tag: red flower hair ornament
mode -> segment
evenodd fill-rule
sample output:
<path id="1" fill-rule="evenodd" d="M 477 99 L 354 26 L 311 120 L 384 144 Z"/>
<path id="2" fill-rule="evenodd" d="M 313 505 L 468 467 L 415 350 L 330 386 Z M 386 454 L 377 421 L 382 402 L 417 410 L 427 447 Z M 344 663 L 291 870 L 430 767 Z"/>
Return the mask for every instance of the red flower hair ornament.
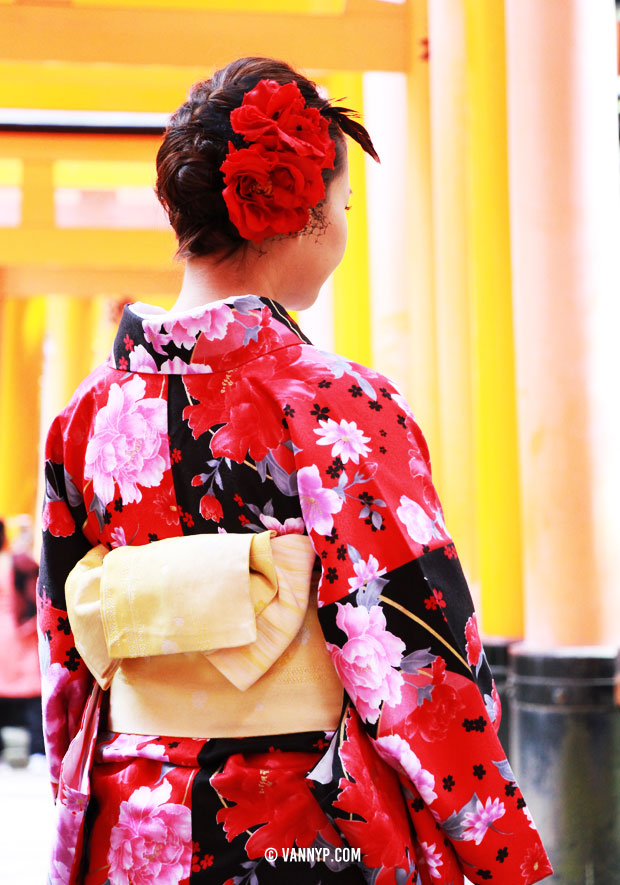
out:
<path id="1" fill-rule="evenodd" d="M 287 235 L 301 231 L 308 223 L 310 210 L 326 196 L 321 170 L 334 167 L 335 150 L 334 143 L 328 132 L 328 122 L 316 108 L 308 108 L 296 83 L 279 84 L 271 80 L 261 80 L 255 88 L 245 94 L 241 106 L 233 110 L 230 117 L 232 128 L 251 146 L 237 150 L 230 141 L 228 155 L 220 168 L 224 175 L 223 195 L 231 220 L 243 238 L 259 243 L 277 234 Z"/>

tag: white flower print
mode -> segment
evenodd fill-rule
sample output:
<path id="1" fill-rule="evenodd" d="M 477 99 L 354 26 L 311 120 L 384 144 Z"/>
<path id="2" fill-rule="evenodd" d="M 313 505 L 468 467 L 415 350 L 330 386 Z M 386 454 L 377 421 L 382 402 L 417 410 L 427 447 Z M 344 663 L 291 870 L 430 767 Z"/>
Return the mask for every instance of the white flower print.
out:
<path id="1" fill-rule="evenodd" d="M 488 829 L 493 823 L 504 815 L 505 811 L 505 805 L 497 798 L 493 800 L 490 796 L 483 807 L 481 800 L 478 799 L 476 805 L 476 811 L 472 812 L 465 812 L 464 821 L 466 828 L 463 834 L 463 840 L 474 841 L 478 846 L 486 834 Z"/>
<path id="2" fill-rule="evenodd" d="M 333 530 L 333 514 L 339 512 L 343 505 L 343 500 L 335 491 L 323 487 L 317 465 L 300 468 L 297 474 L 298 491 L 303 517 L 308 533 L 315 530 L 318 534 L 327 535 Z"/>
<path id="3" fill-rule="evenodd" d="M 345 465 L 349 460 L 358 465 L 360 455 L 364 457 L 368 455 L 371 450 L 366 444 L 371 438 L 364 435 L 362 430 L 358 428 L 356 422 L 348 422 L 343 418 L 339 423 L 331 419 L 318 422 L 321 426 L 313 431 L 322 438 L 317 441 L 317 445 L 332 445 L 331 453 L 333 458 L 340 457 Z"/>
<path id="4" fill-rule="evenodd" d="M 353 563 L 353 567 L 355 572 L 355 577 L 349 578 L 348 581 L 352 592 L 356 591 L 374 579 L 386 573 L 386 568 L 379 569 L 379 565 L 378 561 L 374 555 L 370 554 L 367 561 L 359 560 Z"/>
<path id="5" fill-rule="evenodd" d="M 417 543 L 421 545 L 429 544 L 436 535 L 434 522 L 417 502 L 404 495 L 400 497 L 400 504 L 396 512 L 399 519 L 405 526 L 410 537 Z"/>

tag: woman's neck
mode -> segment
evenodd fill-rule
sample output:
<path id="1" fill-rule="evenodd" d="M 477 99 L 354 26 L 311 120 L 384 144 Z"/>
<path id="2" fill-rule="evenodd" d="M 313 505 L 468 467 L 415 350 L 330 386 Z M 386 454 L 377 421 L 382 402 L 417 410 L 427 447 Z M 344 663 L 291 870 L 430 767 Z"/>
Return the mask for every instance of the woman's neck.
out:
<path id="1" fill-rule="evenodd" d="M 248 250 L 239 258 L 218 261 L 210 257 L 191 258 L 186 262 L 182 285 L 178 298 L 173 307 L 173 311 L 185 311 L 218 300 L 251 294 L 273 298 L 275 294 L 270 282 L 268 271 L 269 261 L 261 261 L 268 256 Z"/>

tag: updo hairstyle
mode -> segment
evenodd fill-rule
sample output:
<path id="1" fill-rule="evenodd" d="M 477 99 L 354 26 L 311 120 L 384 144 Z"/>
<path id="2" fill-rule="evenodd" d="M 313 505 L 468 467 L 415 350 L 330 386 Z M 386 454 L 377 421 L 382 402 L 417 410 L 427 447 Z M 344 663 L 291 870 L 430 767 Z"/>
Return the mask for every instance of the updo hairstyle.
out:
<path id="1" fill-rule="evenodd" d="M 316 84 L 294 70 L 286 63 L 269 58 L 250 57 L 237 60 L 218 71 L 210 79 L 194 84 L 185 103 L 172 115 L 157 155 L 157 196 L 167 213 L 178 240 L 177 258 L 187 258 L 219 254 L 227 258 L 247 243 L 230 220 L 223 196 L 224 178 L 220 168 L 227 156 L 229 142 L 239 149 L 247 146 L 242 136 L 234 132 L 230 123 L 231 111 L 241 106 L 244 95 L 264 79 L 273 80 L 281 85 L 295 81 L 307 106 L 318 109 L 329 122 L 328 131 L 335 144 L 334 168 L 323 170 L 322 174 L 326 188 L 343 166 L 346 154 L 345 135 L 351 136 L 375 160 L 379 159 L 365 128 L 352 118 L 356 114 L 351 109 L 333 106 L 319 95 Z"/>

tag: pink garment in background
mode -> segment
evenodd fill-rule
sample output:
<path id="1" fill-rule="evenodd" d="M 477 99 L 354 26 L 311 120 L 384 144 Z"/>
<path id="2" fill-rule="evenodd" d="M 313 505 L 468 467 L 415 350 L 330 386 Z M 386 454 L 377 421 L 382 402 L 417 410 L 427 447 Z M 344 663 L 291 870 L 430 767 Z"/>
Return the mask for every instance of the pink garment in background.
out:
<path id="1" fill-rule="evenodd" d="M 41 692 L 36 625 L 35 619 L 31 618 L 19 626 L 16 617 L 16 603 L 13 573 L 13 560 L 10 553 L 3 551 L 0 555 L 0 697 L 23 698 L 40 696 Z"/>

